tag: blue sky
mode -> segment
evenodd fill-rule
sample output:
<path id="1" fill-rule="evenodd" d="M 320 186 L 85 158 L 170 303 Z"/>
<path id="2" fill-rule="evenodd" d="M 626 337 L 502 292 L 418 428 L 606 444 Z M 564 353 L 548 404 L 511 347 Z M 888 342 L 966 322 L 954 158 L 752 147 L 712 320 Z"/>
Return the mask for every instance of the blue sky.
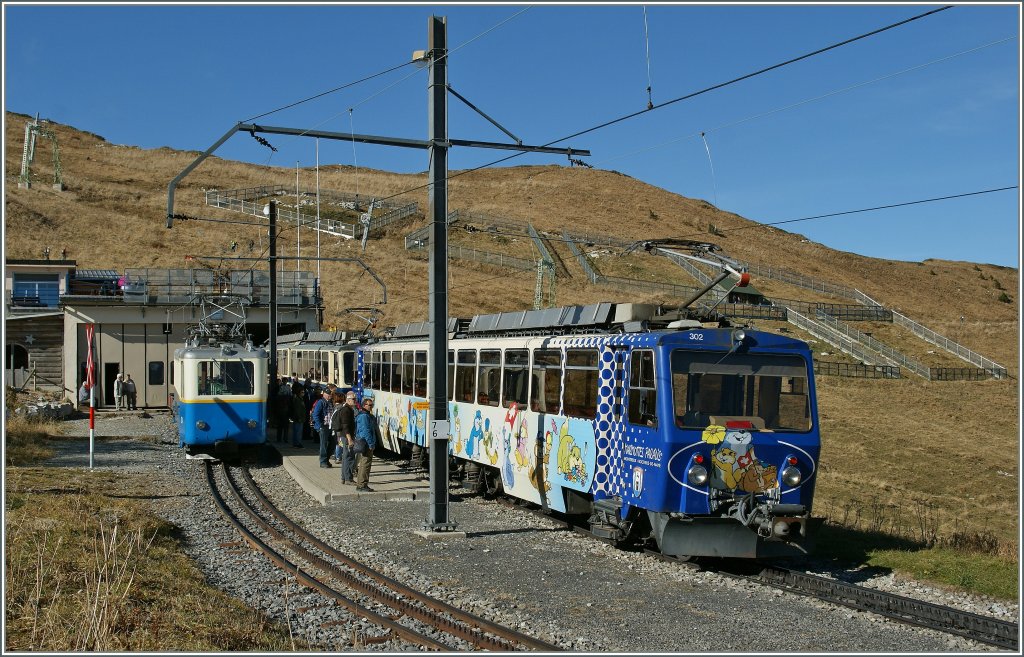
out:
<path id="1" fill-rule="evenodd" d="M 648 5 L 646 45 L 643 6 L 405 5 L 212 6 L 4 5 L 4 109 L 41 116 L 132 146 L 205 150 L 236 122 L 408 61 L 413 50 L 425 48 L 428 16 L 447 15 L 451 50 L 449 84 L 528 144 L 542 144 L 647 107 L 648 63 L 655 105 L 940 7 L 936 5 Z M 562 143 L 592 150 L 590 162 L 761 222 L 774 222 L 1017 185 L 1020 180 L 1020 9 L 1018 4 L 963 5 L 794 64 Z M 876 257 L 914 261 L 935 258 L 1018 266 L 1020 191 L 1016 189 L 945 201 L 783 225 L 829 247 Z M 415 138 L 426 138 L 426 71 L 407 66 L 387 75 L 259 120 L 264 124 Z M 411 172 L 427 170 L 425 152 L 320 140 L 320 162 Z M 216 152 L 225 158 L 293 168 L 315 163 L 314 140 L 269 136 L 277 154 L 239 133 Z M 506 141 L 506 136 L 452 97 L 448 133 L 454 138 Z M 480 166 L 508 154 L 504 151 L 452 149 L 449 164 L 452 170 Z M 504 165 L 565 163 L 565 157 L 527 154 Z M 711 162 L 699 135 L 705 131 Z"/>

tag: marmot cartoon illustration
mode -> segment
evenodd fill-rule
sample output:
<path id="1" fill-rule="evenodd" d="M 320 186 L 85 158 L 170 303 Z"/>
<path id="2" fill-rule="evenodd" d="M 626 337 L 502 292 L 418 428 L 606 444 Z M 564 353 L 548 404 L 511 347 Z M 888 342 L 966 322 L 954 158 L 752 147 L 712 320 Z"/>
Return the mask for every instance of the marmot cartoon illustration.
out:
<path id="1" fill-rule="evenodd" d="M 770 465 L 766 466 L 759 462 L 755 461 L 742 473 L 742 477 L 739 483 L 739 487 L 746 492 L 755 493 L 760 493 L 778 486 L 777 475 L 777 469 L 775 465 Z"/>
<path id="2" fill-rule="evenodd" d="M 728 490 L 736 489 L 737 485 L 733 470 L 736 459 L 736 455 L 734 451 L 726 447 L 718 449 L 712 449 L 711 453 L 714 469 L 712 476 L 711 485 L 716 488 Z"/>
<path id="3" fill-rule="evenodd" d="M 568 434 L 568 420 L 562 424 L 560 431 L 558 455 L 558 472 L 563 475 L 566 481 L 582 485 L 586 478 L 586 471 L 580 448 L 575 443 L 574 437 Z"/>
<path id="4" fill-rule="evenodd" d="M 497 447 L 494 443 L 494 434 L 490 427 L 490 419 L 488 418 L 484 420 L 484 426 L 482 443 L 484 452 L 487 458 L 492 465 L 496 464 L 498 459 L 498 452 Z"/>

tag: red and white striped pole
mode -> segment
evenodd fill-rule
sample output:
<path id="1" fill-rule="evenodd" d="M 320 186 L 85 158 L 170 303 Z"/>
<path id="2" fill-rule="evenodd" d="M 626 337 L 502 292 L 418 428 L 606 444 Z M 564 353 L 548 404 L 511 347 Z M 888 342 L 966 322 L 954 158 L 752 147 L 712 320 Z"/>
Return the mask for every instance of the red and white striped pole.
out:
<path id="1" fill-rule="evenodd" d="M 94 451 L 95 437 L 94 433 L 95 425 L 95 383 L 93 349 L 93 344 L 95 324 L 87 324 L 85 328 L 86 332 L 87 346 L 87 380 L 89 387 L 89 401 L 90 405 L 89 412 L 89 468 L 93 470 L 94 464 Z"/>

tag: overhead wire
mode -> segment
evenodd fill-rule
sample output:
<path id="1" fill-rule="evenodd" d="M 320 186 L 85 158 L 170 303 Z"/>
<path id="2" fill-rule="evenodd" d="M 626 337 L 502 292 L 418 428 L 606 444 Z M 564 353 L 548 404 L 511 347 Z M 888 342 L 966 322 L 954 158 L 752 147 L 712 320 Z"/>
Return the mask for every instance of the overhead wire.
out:
<path id="1" fill-rule="evenodd" d="M 540 146 L 547 147 L 636 117 L 703 94 L 728 86 L 838 48 L 881 33 L 951 8 L 953 6 L 944 6 L 874 30 L 761 69 L 655 105 L 651 108 L 630 113 L 551 141 Z M 486 168 L 494 166 L 526 154 L 529 151 L 520 151 L 473 168 L 466 169 L 447 176 L 446 181 Z M 434 183 L 427 182 L 383 198 L 385 200 L 425 188 Z"/>
<path id="2" fill-rule="evenodd" d="M 617 160 L 645 153 L 701 135 L 701 132 L 710 133 L 737 126 L 743 123 L 768 116 L 827 98 L 917 70 L 1009 41 L 1016 40 L 1017 36 L 1010 36 L 904 69 L 851 85 L 780 107 L 732 121 L 717 126 L 675 137 L 663 142 L 626 153 L 603 159 L 592 163 L 596 167 Z"/>
<path id="3" fill-rule="evenodd" d="M 648 85 L 646 89 L 648 97 L 648 109 L 653 109 L 652 90 L 652 81 L 650 63 L 649 35 L 647 18 L 646 5 L 643 6 L 644 30 L 644 34 L 646 54 Z"/>

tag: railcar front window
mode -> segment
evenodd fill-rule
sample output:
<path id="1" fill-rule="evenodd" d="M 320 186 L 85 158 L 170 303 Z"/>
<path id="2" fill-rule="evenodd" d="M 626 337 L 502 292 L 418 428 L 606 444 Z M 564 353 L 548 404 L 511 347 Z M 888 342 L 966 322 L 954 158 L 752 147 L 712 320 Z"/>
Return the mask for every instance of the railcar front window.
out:
<path id="1" fill-rule="evenodd" d="M 253 395 L 255 391 L 254 378 L 254 364 L 249 361 L 227 361 L 214 360 L 210 361 L 199 361 L 198 366 L 198 396 L 249 395 Z"/>
<path id="2" fill-rule="evenodd" d="M 687 428 L 703 428 L 713 423 L 723 424 L 729 421 L 748 422 L 751 429 L 761 430 L 806 432 L 812 428 L 806 362 L 798 356 L 774 355 L 731 354 L 723 360 L 721 353 L 693 352 L 680 349 L 674 351 L 671 358 L 674 408 L 677 426 Z"/>

